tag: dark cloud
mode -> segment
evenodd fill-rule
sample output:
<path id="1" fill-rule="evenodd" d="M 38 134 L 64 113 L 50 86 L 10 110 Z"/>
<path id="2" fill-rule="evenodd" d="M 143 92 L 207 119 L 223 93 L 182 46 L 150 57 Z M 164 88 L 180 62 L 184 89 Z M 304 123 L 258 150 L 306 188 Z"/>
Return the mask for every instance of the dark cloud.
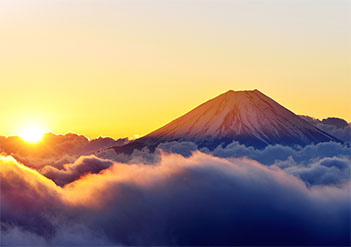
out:
<path id="1" fill-rule="evenodd" d="M 346 122 L 345 120 L 338 118 L 328 118 L 321 120 L 312 118 L 308 116 L 299 116 L 301 117 L 318 128 L 326 132 L 331 135 L 332 135 L 345 142 L 351 142 L 351 124 Z"/>
<path id="2" fill-rule="evenodd" d="M 198 146 L 195 143 L 191 142 L 178 142 L 174 141 L 172 142 L 162 143 L 158 145 L 158 149 L 159 149 L 165 152 L 172 153 L 180 154 L 184 156 L 184 157 L 188 157 L 191 156 L 194 151 L 198 150 Z"/>
<path id="3" fill-rule="evenodd" d="M 100 158 L 112 160 L 118 162 L 130 164 L 150 164 L 148 165 L 154 164 L 160 161 L 160 157 L 161 153 L 159 149 L 154 150 L 156 151 L 152 151 L 147 147 L 145 147 L 140 150 L 136 149 L 135 148 L 131 154 L 117 153 L 112 149 L 108 149 L 104 150 L 103 151 L 96 154 Z"/>
<path id="4" fill-rule="evenodd" d="M 345 181 L 337 186 L 331 185 L 307 186 L 295 175 L 288 174 L 276 166 L 267 167 L 253 160 L 231 158 L 225 159 L 198 152 L 189 157 L 172 154 L 161 154 L 159 163 L 151 165 L 116 163 L 98 174 L 89 174 L 62 188 L 55 185 L 52 181 L 29 169 L 18 164 L 13 160 L 1 160 L 1 206 L 6 205 L 1 212 L 2 242 L 11 245 L 14 235 L 19 235 L 16 244 L 27 234 L 35 234 L 31 239 L 41 245 L 40 239 L 52 245 L 72 245 L 77 244 L 102 245 L 275 245 L 350 245 L 350 181 Z M 318 165 L 329 169 L 334 168 L 344 171 L 349 167 L 343 160 L 324 159 Z"/>
<path id="5" fill-rule="evenodd" d="M 55 167 L 50 166 L 46 166 L 40 170 L 41 174 L 55 182 L 57 185 L 62 186 L 74 181 L 87 174 L 94 173 L 98 173 L 103 170 L 111 166 L 113 163 L 113 161 L 100 159 L 94 156 L 82 156 L 72 164 L 67 164 L 63 166 L 63 169 L 59 169 Z"/>
<path id="6" fill-rule="evenodd" d="M 191 156 L 194 151 L 198 150 L 198 146 L 192 142 L 181 142 L 174 141 L 162 143 L 157 146 L 153 152 L 148 147 L 144 147 L 140 150 L 136 149 L 135 148 L 131 154 L 120 153 L 116 153 L 113 149 L 107 149 L 95 154 L 99 157 L 107 160 L 108 159 L 119 162 L 131 164 L 155 164 L 160 162 L 160 157 L 162 152 L 180 154 L 185 157 Z"/>
<path id="7" fill-rule="evenodd" d="M 0 172 L 1 176 L 0 179 L 1 191 L 0 195 L 1 199 L 1 230 L 6 232 L 14 226 L 19 228 L 26 232 L 30 232 L 42 236 L 47 240 L 55 235 L 56 229 L 52 221 L 51 217 L 57 213 L 63 205 L 60 196 L 55 184 L 51 181 L 42 176 L 37 172 L 19 164 L 11 157 L 0 157 Z"/>
<path id="8" fill-rule="evenodd" d="M 333 184 L 335 185 L 342 184 L 350 180 L 351 162 L 349 159 L 343 158 L 323 158 L 317 162 L 309 165 L 303 166 L 305 165 L 292 166 L 288 167 L 285 171 L 289 173 L 299 177 L 308 185 L 326 185 Z"/>
<path id="9" fill-rule="evenodd" d="M 4 233 L 1 238 L 0 236 L 0 244 L 4 246 L 43 246 L 47 245 L 47 242 L 41 237 L 40 236 L 19 228 L 15 226 L 12 226 L 7 228 L 5 224 L 1 224 L 1 229 L 5 232 Z"/>
<path id="10" fill-rule="evenodd" d="M 66 246 L 74 244 L 85 246 L 93 244 L 100 245 L 104 243 L 110 243 L 103 236 L 89 230 L 87 227 L 80 223 L 80 219 L 76 217 L 75 211 L 80 209 L 74 207 L 67 198 L 62 188 L 57 186 L 54 182 L 35 171 L 20 164 L 10 156 L 0 156 L 0 184 L 1 188 L 0 199 L 0 217 L 1 221 L 0 242 L 0 246 L 47 246 L 56 241 L 58 245 Z M 84 193 L 83 189 L 80 193 Z"/>
<path id="11" fill-rule="evenodd" d="M 131 164 L 149 164 L 151 165 L 160 162 L 160 157 L 163 152 L 168 153 L 172 153 L 179 154 L 185 157 L 191 156 L 194 151 L 198 150 L 198 146 L 192 142 L 181 142 L 174 141 L 162 143 L 157 146 L 153 152 L 147 147 L 142 148 L 141 150 L 136 149 L 135 148 L 131 154 L 120 153 L 116 153 L 113 149 L 108 149 L 103 151 L 96 154 L 100 158 L 113 160 L 119 162 Z"/>

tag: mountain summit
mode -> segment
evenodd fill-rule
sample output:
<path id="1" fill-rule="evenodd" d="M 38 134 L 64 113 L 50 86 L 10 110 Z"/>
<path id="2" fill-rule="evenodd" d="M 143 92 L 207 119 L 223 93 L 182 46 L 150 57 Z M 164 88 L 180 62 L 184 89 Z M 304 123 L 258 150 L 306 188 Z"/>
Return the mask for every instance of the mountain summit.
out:
<path id="1" fill-rule="evenodd" d="M 126 147 L 135 148 L 146 146 L 153 148 L 162 142 L 177 141 L 189 141 L 197 143 L 201 147 L 207 147 L 212 149 L 221 144 L 226 145 L 234 141 L 237 141 L 248 146 L 253 146 L 257 148 L 262 148 L 271 144 L 279 144 L 292 146 L 297 145 L 305 145 L 313 143 L 332 141 L 338 141 L 336 138 L 317 128 L 257 90 L 247 91 L 236 91 L 230 90 L 202 104 L 179 118 L 141 138 L 136 140 L 125 147 L 119 147 L 114 150 L 119 151 L 126 151 Z"/>

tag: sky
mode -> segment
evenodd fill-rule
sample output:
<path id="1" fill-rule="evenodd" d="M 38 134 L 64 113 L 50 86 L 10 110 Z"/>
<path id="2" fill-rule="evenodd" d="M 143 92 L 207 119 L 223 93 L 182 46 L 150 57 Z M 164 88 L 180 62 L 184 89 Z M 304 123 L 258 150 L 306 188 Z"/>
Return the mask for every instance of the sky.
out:
<path id="1" fill-rule="evenodd" d="M 151 1 L 75 0 L 0 0 L 0 135 L 16 135 L 25 125 L 39 125 L 47 131 L 58 133 L 76 132 L 92 138 L 99 136 L 132 137 L 149 133 L 211 98 L 230 89 L 235 90 L 258 89 L 297 114 L 308 115 L 318 118 L 339 117 L 351 121 L 351 16 L 351 2 L 346 0 L 314 1 L 305 0 L 215 1 L 198 0 L 168 1 L 155 0 Z"/>

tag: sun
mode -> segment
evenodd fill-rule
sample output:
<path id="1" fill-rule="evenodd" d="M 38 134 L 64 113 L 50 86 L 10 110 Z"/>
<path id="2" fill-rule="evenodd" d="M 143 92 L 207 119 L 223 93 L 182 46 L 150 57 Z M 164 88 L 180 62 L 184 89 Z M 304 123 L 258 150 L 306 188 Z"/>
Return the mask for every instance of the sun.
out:
<path id="1" fill-rule="evenodd" d="M 19 137 L 23 139 L 25 141 L 30 143 L 34 143 L 38 142 L 42 139 L 44 132 L 44 130 L 38 126 L 25 126 L 27 127 L 23 128 L 19 135 Z"/>

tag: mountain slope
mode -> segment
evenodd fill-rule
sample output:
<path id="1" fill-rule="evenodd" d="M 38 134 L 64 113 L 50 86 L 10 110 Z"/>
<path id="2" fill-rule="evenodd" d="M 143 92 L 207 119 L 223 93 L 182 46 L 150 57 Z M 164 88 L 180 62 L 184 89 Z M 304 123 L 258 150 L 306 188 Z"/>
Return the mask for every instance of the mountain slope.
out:
<path id="1" fill-rule="evenodd" d="M 159 143 L 173 141 L 191 141 L 196 143 L 201 147 L 215 148 L 219 144 L 228 144 L 233 141 L 237 141 L 248 146 L 252 146 L 261 148 L 271 144 L 294 145 L 306 145 L 311 143 L 315 143 L 329 141 L 339 141 L 336 138 L 324 132 L 293 113 L 259 91 L 258 90 L 248 91 L 233 91 L 231 90 L 202 104 L 189 112 L 166 125 L 139 139 L 125 146 L 115 148 L 116 151 L 127 151 L 131 148 L 139 148 L 145 146 L 152 147 L 156 147 Z"/>

